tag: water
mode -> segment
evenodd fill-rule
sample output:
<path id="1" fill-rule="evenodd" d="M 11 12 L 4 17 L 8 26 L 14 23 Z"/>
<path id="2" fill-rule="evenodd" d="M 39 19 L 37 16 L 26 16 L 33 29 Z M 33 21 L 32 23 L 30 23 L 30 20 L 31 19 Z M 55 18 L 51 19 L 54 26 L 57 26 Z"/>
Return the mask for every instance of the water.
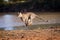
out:
<path id="1" fill-rule="evenodd" d="M 4 30 L 13 30 L 13 27 L 17 26 L 21 26 L 25 24 L 20 21 L 20 18 L 17 17 L 17 15 L 11 14 L 0 14 L 0 28 L 4 28 Z"/>

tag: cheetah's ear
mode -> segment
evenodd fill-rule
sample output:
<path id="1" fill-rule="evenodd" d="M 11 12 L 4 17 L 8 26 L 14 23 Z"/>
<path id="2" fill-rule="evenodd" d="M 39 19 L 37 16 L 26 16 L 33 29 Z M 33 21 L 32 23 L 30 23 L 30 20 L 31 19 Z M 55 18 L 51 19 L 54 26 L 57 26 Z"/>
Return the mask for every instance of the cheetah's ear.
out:
<path id="1" fill-rule="evenodd" d="M 22 12 L 18 13 L 18 17 L 22 17 L 22 13 L 20 13 Z"/>
<path id="2" fill-rule="evenodd" d="M 22 16 L 22 15 L 21 11 L 19 15 Z"/>

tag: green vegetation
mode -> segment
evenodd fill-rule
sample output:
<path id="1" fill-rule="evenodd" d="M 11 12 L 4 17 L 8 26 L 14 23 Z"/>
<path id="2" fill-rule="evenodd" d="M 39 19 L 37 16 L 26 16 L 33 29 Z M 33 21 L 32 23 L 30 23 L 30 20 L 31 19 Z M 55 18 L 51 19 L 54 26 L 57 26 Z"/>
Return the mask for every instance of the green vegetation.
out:
<path id="1" fill-rule="evenodd" d="M 45 29 L 56 28 L 60 28 L 60 24 L 40 24 L 38 25 L 34 25 L 26 27 L 28 28 L 28 30 L 40 29 Z M 18 30 L 26 28 L 25 26 L 17 26 L 19 27 L 15 27 L 13 28 Z"/>
<path id="2" fill-rule="evenodd" d="M 31 29 L 33 30 L 34 29 L 44 29 L 55 28 L 59 28 L 60 26 L 60 24 L 42 24 L 38 25 L 34 25 L 28 28 Z"/>

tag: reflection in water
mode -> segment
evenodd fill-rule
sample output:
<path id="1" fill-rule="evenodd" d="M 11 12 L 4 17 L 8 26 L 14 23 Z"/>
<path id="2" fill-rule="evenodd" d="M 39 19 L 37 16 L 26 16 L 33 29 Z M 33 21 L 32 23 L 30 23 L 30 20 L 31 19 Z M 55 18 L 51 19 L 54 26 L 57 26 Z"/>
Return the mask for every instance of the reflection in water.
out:
<path id="1" fill-rule="evenodd" d="M 12 19 L 12 15 L 4 15 L 4 22 L 6 27 L 8 27 L 12 25 L 13 20 Z"/>
<path id="2" fill-rule="evenodd" d="M 4 24 L 5 22 L 4 26 L 6 27 L 5 30 L 12 30 L 14 29 L 10 26 L 14 24 L 11 23 L 13 23 L 13 19 L 12 21 L 13 17 L 12 15 L 5 15 L 3 16 L 4 20 Z"/>
<path id="3" fill-rule="evenodd" d="M 24 24 L 19 22 L 21 20 L 15 16 L 17 15 L 3 15 L 2 17 L 1 15 L 0 22 L 0 28 L 5 28 L 5 30 L 13 30 L 14 25 L 15 26 L 20 26 Z M 20 20 L 17 20 L 18 19 Z"/>

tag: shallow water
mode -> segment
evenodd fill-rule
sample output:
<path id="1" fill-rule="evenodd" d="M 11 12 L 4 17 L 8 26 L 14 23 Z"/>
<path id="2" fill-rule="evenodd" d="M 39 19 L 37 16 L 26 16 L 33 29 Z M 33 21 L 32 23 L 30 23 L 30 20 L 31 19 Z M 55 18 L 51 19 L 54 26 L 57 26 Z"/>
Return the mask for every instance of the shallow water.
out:
<path id="1" fill-rule="evenodd" d="M 21 22 L 20 24 L 20 20 L 16 15 L 10 14 L 4 14 L 2 15 L 1 13 L 0 18 L 0 28 L 5 28 L 5 30 L 12 30 L 13 28 L 11 27 L 18 26 L 25 25 Z"/>

